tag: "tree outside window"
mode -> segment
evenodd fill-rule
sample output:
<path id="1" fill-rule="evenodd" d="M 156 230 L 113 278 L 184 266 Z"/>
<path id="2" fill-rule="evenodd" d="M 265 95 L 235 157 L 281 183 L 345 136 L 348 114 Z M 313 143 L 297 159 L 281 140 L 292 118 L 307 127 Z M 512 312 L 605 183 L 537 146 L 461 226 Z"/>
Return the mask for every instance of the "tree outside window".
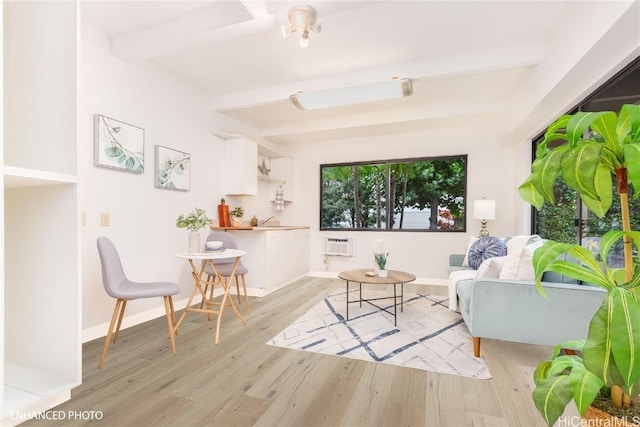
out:
<path id="1" fill-rule="evenodd" d="M 342 164 L 321 165 L 321 229 L 441 231 L 465 231 L 466 177 L 467 155 L 445 157 L 410 159 Z"/>

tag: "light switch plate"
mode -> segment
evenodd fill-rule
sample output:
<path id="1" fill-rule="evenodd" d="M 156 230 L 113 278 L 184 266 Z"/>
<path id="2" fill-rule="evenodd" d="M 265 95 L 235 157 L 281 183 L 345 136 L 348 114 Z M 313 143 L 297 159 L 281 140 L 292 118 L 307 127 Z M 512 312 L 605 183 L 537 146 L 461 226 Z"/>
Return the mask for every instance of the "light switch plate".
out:
<path id="1" fill-rule="evenodd" d="M 105 212 L 101 213 L 101 226 L 110 226 L 110 214 Z"/>

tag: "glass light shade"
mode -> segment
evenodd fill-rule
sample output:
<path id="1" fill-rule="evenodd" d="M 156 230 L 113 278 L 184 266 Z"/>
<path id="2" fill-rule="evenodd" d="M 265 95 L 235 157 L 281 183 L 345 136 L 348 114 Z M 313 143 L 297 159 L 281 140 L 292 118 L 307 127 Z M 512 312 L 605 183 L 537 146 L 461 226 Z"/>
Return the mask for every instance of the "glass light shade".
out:
<path id="1" fill-rule="evenodd" d="M 473 218 L 477 220 L 495 220 L 495 200 L 481 199 L 483 200 L 475 200 L 473 207 Z"/>

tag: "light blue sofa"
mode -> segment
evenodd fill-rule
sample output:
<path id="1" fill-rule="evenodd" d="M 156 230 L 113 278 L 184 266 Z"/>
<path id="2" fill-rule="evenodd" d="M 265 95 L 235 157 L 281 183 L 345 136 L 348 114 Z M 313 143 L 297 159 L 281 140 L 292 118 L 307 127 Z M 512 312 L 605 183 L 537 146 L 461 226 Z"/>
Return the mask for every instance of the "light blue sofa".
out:
<path id="1" fill-rule="evenodd" d="M 605 290 L 595 286 L 586 284 L 577 284 L 571 279 L 552 273 L 545 273 L 542 284 L 549 299 L 546 299 L 540 295 L 533 281 L 521 281 L 498 279 L 471 279 L 457 281 L 456 288 L 459 310 L 473 338 L 474 352 L 475 357 L 480 357 L 480 339 L 485 338 L 532 344 L 554 346 L 570 339 L 582 339 L 586 338 L 590 321 L 602 302 L 606 294 Z M 464 258 L 463 254 L 452 254 L 449 258 L 449 272 L 461 269 Z"/>

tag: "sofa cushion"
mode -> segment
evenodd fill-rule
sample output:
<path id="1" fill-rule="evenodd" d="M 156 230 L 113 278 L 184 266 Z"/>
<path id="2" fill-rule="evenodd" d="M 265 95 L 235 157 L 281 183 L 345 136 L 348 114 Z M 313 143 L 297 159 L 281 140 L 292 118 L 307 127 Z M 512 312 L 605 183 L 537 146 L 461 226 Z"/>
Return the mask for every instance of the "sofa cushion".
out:
<path id="1" fill-rule="evenodd" d="M 494 257 L 503 256 L 507 254 L 507 248 L 500 238 L 488 236 L 490 237 L 484 237 L 476 241 L 471 247 L 468 254 L 468 261 L 471 268 L 478 269 L 484 260 Z"/>
<path id="2" fill-rule="evenodd" d="M 476 273 L 475 278 L 494 278 L 498 279 L 503 266 L 506 261 L 507 256 L 500 256 L 498 257 L 494 257 L 487 259 L 481 264 Z"/>
<path id="3" fill-rule="evenodd" d="M 470 250 L 474 243 L 480 239 L 479 237 L 471 236 L 470 236 L 465 252 L 465 256 L 463 261 L 462 263 L 462 267 L 465 267 L 470 268 L 469 262 L 468 259 L 468 254 Z"/>
<path id="4" fill-rule="evenodd" d="M 506 243 L 507 249 L 507 259 L 503 267 L 499 278 L 502 279 L 519 280 L 518 277 L 519 274 L 523 276 L 531 275 L 532 265 L 529 270 L 529 264 L 531 264 L 531 258 L 527 258 L 527 254 L 525 253 L 525 258 L 521 259 L 525 246 L 541 241 L 540 236 L 534 235 L 525 235 L 523 236 L 514 236 Z M 523 264 L 521 268 L 521 263 Z"/>

